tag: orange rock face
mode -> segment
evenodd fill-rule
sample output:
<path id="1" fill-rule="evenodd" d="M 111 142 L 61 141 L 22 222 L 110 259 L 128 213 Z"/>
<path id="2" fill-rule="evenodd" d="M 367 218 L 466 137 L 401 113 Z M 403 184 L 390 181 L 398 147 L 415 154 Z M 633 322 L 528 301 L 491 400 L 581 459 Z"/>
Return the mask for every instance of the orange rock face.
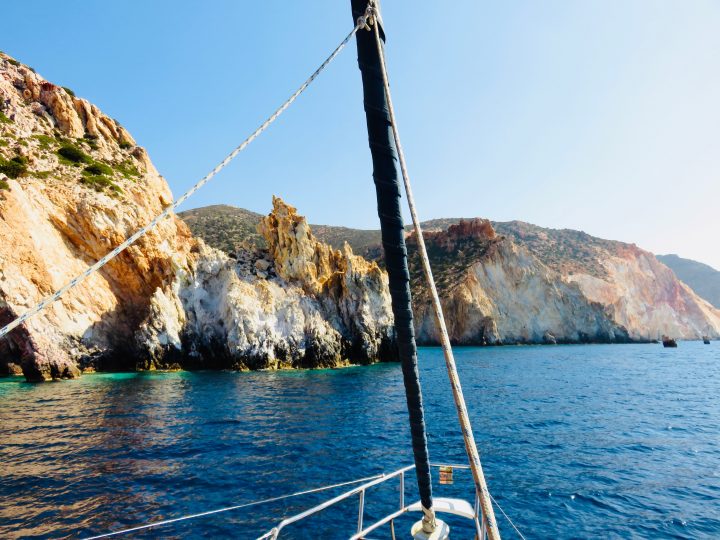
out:
<path id="1" fill-rule="evenodd" d="M 124 128 L 83 99 L 75 98 L 22 65 L 14 65 L 6 56 L 0 56 L 0 103 L 7 122 L 0 123 L 0 136 L 5 143 L 0 149 L 0 157 L 5 161 L 21 158 L 26 161 L 26 171 L 19 175 L 0 175 L 8 188 L 0 190 L 0 311 L 7 322 L 62 286 L 150 220 L 172 201 L 170 189 Z M 76 359 L 95 348 L 128 351 L 136 327 L 147 314 L 152 292 L 171 283 L 178 267 L 188 267 L 188 255 L 194 241 L 185 225 L 173 216 L 85 282 L 11 334 L 8 339 L 0 341 L 0 355 L 6 364 L 21 364 L 28 379 L 35 380 L 76 376 L 79 371 Z M 58 154 L 63 146 L 78 149 L 80 158 L 76 163 Z M 100 167 L 92 173 L 86 171 L 93 163 Z"/>
<path id="2" fill-rule="evenodd" d="M 330 246 L 315 239 L 305 218 L 298 215 L 296 209 L 277 197 L 273 197 L 273 210 L 269 215 L 262 219 L 257 230 L 265 239 L 279 276 L 285 279 L 299 282 L 308 293 L 318 294 L 338 286 L 342 287 L 344 275 L 351 270 L 358 274 L 369 275 L 379 279 L 384 274 L 374 262 L 369 262 L 359 256 L 355 256 L 347 243 L 342 251 L 334 249 Z"/>
<path id="3" fill-rule="evenodd" d="M 348 249 L 337 251 L 315 240 L 304 218 L 276 198 L 273 212 L 263 221 L 263 230 L 271 250 L 270 260 L 258 260 L 251 276 L 244 273 L 237 262 L 192 237 L 185 224 L 172 215 L 76 288 L 0 340 L 0 374 L 21 370 L 30 381 L 77 377 L 82 369 L 146 369 L 188 367 L 254 368 L 335 366 L 347 362 L 373 362 L 393 346 L 392 324 L 386 274 Z M 119 124 L 85 100 L 78 98 L 0 53 L 0 271 L 0 324 L 7 324 L 77 276 L 158 215 L 174 198 L 146 153 Z"/>
<path id="4" fill-rule="evenodd" d="M 423 231 L 423 235 L 427 243 L 431 243 L 437 247 L 448 252 L 454 251 L 460 243 L 466 243 L 470 240 L 483 242 L 487 242 L 496 238 L 496 233 L 490 221 L 482 218 L 475 218 L 467 220 L 462 219 L 457 223 L 449 226 L 446 230 L 436 231 Z M 410 244 L 416 244 L 416 236 L 413 231 L 406 241 Z"/>

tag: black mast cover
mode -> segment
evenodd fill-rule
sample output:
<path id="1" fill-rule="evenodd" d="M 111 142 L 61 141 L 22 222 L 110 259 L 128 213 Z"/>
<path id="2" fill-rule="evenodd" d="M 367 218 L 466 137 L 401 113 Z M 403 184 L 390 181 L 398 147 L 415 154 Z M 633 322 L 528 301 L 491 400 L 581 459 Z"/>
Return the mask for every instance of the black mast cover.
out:
<path id="1" fill-rule="evenodd" d="M 393 313 L 405 388 L 418 486 L 422 504 L 427 509 L 432 508 L 432 491 L 426 433 L 421 391 L 417 363 L 417 350 L 414 333 L 409 274 L 403 222 L 400 206 L 401 191 L 397 152 L 392 132 L 385 93 L 380 62 L 374 33 L 361 29 L 356 33 L 359 66 L 362 76 L 365 109 L 369 141 L 373 164 L 373 172 L 386 266 L 388 272 Z M 353 23 L 366 12 L 368 0 L 351 0 Z M 381 26 L 380 31 L 384 43 L 385 36 Z"/>

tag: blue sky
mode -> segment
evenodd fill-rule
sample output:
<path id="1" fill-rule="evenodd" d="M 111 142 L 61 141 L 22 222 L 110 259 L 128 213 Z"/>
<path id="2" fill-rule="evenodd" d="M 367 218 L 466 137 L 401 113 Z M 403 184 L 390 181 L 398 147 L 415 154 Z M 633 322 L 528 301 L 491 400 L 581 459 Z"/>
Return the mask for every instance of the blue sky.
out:
<path id="1" fill-rule="evenodd" d="M 673 252 L 720 267 L 720 3 L 711 0 L 487 1 L 420 2 L 384 0 L 383 9 L 388 36 L 388 60 L 399 122 L 421 217 L 482 216 L 497 220 L 519 219 L 544 226 L 577 228 L 598 236 L 632 242 L 657 253 Z M 65 2 L 5 0 L 2 7 L 3 27 L 0 48 L 31 66 L 49 80 L 70 87 L 122 122 L 147 150 L 177 197 L 204 175 L 294 90 L 350 29 L 349 1 L 147 1 L 99 2 L 69 0 Z M 187 203 L 186 208 L 224 202 L 266 213 L 272 194 L 280 195 L 315 222 L 376 229 L 377 219 L 354 42 L 296 104 L 233 164 Z"/>

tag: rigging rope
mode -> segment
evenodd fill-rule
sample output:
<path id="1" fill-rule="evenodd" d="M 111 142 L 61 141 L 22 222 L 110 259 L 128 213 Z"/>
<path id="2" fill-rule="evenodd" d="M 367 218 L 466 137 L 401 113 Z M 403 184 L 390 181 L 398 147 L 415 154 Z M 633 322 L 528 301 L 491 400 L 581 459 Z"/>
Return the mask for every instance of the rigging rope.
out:
<path id="1" fill-rule="evenodd" d="M 404 224 L 401 207 L 402 188 L 397 163 L 397 150 L 389 127 L 391 123 L 381 72 L 380 56 L 372 32 L 357 32 L 358 62 L 363 85 L 363 107 L 365 111 L 369 146 L 372 159 L 372 176 L 375 189 L 383 252 L 386 266 L 397 347 L 397 357 L 401 366 L 410 430 L 410 438 L 421 505 L 423 510 L 422 529 L 427 533 L 434 531 L 437 525 L 433 510 L 432 484 L 422 392 L 418 368 L 418 359 L 414 328 L 412 307 L 411 278 L 408 266 Z M 370 31 L 368 16 L 373 14 L 372 6 L 368 0 L 351 0 L 352 17 Z"/>
<path id="2" fill-rule="evenodd" d="M 426 280 L 431 293 L 432 304 L 438 327 L 457 412 L 475 485 L 479 496 L 485 526 L 489 540 L 500 540 L 491 500 L 474 437 L 455 362 L 437 290 L 432 273 L 419 219 L 416 210 L 404 154 L 401 144 L 393 107 L 383 45 L 378 24 L 376 20 L 373 25 L 375 38 L 380 59 L 382 75 L 388 107 L 388 111 L 409 207 L 418 244 L 418 250 Z M 373 7 L 375 17 L 379 16 L 377 7 Z M 370 5 L 375 3 L 371 0 Z M 373 23 L 372 19 L 367 22 Z"/>
<path id="3" fill-rule="evenodd" d="M 47 297 L 5 326 L 0 329 L 0 339 L 6 335 L 18 326 L 53 303 L 70 290 L 77 286 L 92 274 L 104 266 L 168 216 L 199 189 L 208 182 L 226 166 L 256 138 L 270 126 L 307 88 L 344 48 L 350 40 L 365 23 L 358 21 L 358 23 L 325 60 L 295 92 L 249 136 L 239 145 L 222 161 L 183 195 L 173 203 L 165 208 L 160 214 L 95 263 L 51 295 Z"/>
<path id="4" fill-rule="evenodd" d="M 524 536 L 508 515 L 505 512 L 495 498 L 494 498 L 491 493 L 490 496 L 492 500 L 501 512 L 503 515 L 514 529 L 518 535 L 522 540 L 526 540 Z"/>
<path id="5" fill-rule="evenodd" d="M 268 503 L 275 502 L 294 497 L 315 493 L 359 483 L 372 481 L 384 477 L 384 474 L 377 475 L 360 479 L 312 489 L 281 496 L 256 501 L 234 506 L 204 512 L 161 521 L 121 530 L 90 537 L 84 540 L 96 540 L 120 535 L 188 520 L 211 515 Z"/>
<path id="6" fill-rule="evenodd" d="M 366 14 L 358 19 L 357 24 L 325 60 L 287 100 L 221 162 L 177 200 L 168 206 L 156 217 L 99 260 L 58 290 L 0 329 L 0 339 L 34 315 L 43 310 L 104 266 L 152 229 L 215 176 L 275 121 L 310 85 L 338 55 L 360 28 L 371 30 L 369 24 L 373 26 L 380 59 L 383 80 L 393 136 L 397 149 L 404 184 L 425 276 L 431 291 L 432 302 L 438 325 L 456 406 L 475 483 L 478 491 L 487 533 L 490 540 L 500 540 L 490 499 L 494 502 L 523 540 L 523 536 L 514 524 L 488 491 L 468 415 L 437 291 L 430 266 L 420 224 L 415 207 L 409 177 L 392 104 L 383 47 L 377 22 L 379 13 L 371 0 Z M 96 540 L 192 519 L 281 500 L 381 478 L 383 474 L 365 478 L 219 509 L 175 518 L 90 537 L 85 540 Z"/>

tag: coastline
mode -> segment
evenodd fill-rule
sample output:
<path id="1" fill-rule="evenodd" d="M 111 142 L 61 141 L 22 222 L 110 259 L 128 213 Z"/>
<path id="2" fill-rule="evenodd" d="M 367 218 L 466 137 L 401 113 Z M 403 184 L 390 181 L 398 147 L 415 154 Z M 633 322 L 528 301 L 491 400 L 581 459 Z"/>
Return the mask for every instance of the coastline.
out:
<path id="1" fill-rule="evenodd" d="M 95 375 L 120 374 L 157 374 L 182 372 L 187 373 L 208 373 L 229 372 L 242 373 L 317 372 L 330 371 L 369 367 L 384 364 L 393 364 L 399 361 L 392 359 L 384 359 L 370 362 L 353 362 L 348 359 L 331 366 L 301 366 L 295 367 L 284 365 L 274 368 L 265 367 L 256 369 L 245 367 L 236 369 L 228 368 L 202 368 L 182 367 L 166 369 L 160 369 L 156 368 L 131 370 L 127 369 L 86 369 L 81 371 L 80 376 L 73 378 L 77 379 Z M 637 345 L 660 344 L 652 340 L 630 340 L 621 342 L 603 341 L 580 342 L 560 341 L 556 343 L 519 342 L 515 343 L 476 344 L 453 344 L 453 348 L 462 350 L 483 349 L 543 348 L 557 346 L 563 347 L 592 346 Z M 0 379 L 6 382 L 16 379 L 20 382 L 26 382 L 36 384 L 40 381 L 28 381 L 22 373 L 1 373 Z M 424 343 L 418 345 L 418 350 L 425 349 L 441 349 L 440 345 Z M 695 339 L 677 340 L 686 343 L 702 342 L 701 338 Z M 56 381 L 73 379 L 54 379 Z"/>

